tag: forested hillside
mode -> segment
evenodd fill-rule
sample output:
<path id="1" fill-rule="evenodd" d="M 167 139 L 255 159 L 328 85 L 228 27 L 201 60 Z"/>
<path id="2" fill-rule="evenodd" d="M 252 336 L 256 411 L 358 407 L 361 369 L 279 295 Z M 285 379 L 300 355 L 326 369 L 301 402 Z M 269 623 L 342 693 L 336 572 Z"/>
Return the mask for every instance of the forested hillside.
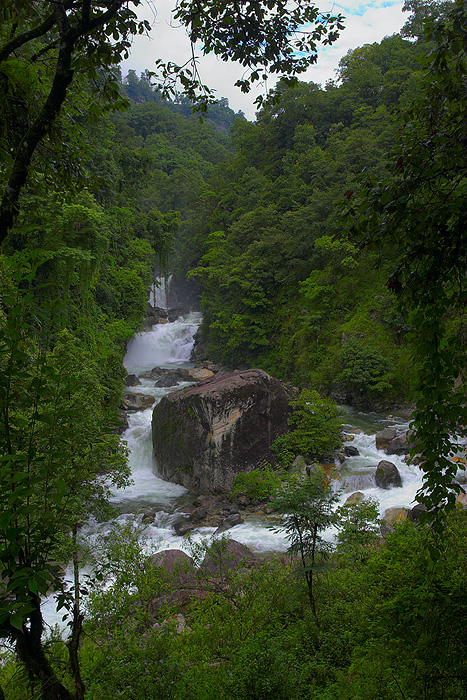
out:
<path id="1" fill-rule="evenodd" d="M 283 95 L 279 104 L 265 104 L 255 123 L 237 122 L 233 129 L 235 156 L 219 168 L 215 186 L 203 196 L 208 202 L 196 239 L 204 254 L 190 276 L 195 275 L 203 284 L 204 338 L 208 340 L 208 354 L 227 364 L 256 364 L 299 384 L 311 385 L 346 400 L 365 402 L 410 398 L 409 364 L 405 348 L 408 321 L 397 313 L 392 293 L 385 286 L 399 252 L 388 240 L 372 250 L 362 248 L 347 233 L 342 221 L 343 202 L 357 187 L 360 173 L 378 173 L 383 155 L 391 146 L 399 124 L 395 110 L 416 87 L 422 45 L 394 36 L 350 52 L 341 62 L 338 78 L 323 89 L 319 85 L 301 83 L 294 90 L 281 85 L 275 89 Z"/>
<path id="2" fill-rule="evenodd" d="M 135 35 L 150 29 L 124 0 L 0 0 L 0 639 L 0 700 L 416 700 L 467 699 L 466 634 L 466 498 L 456 472 L 465 459 L 467 424 L 465 330 L 466 284 L 467 13 L 464 2 L 406 1 L 411 15 L 402 33 L 352 50 L 341 62 L 337 76 L 324 87 L 296 80 L 313 61 L 318 39 L 334 42 L 342 20 L 321 15 L 311 3 L 179 2 L 176 17 L 208 51 L 243 63 L 243 91 L 269 71 L 281 78 L 252 123 L 230 109 L 225 98 L 213 103 L 194 70 L 176 69 L 184 95 L 171 84 L 157 91 L 151 73 L 121 75 L 119 67 Z M 187 539 L 192 561 L 183 553 L 153 559 L 130 519 L 101 539 L 84 586 L 82 566 L 91 550 L 82 534 L 86 518 L 109 518 L 111 488 L 129 485 L 128 449 L 120 437 L 124 355 L 128 341 L 141 327 L 156 269 L 193 282 L 201 294 L 203 321 L 198 351 L 207 359 L 232 368 L 260 367 L 304 390 L 291 404 L 290 431 L 276 440 L 277 465 L 262 464 L 234 484 L 222 509 L 228 514 L 235 499 L 258 497 L 268 526 L 289 536 L 289 555 L 254 556 L 220 539 L 209 545 Z M 406 507 L 382 530 L 376 503 L 357 492 L 338 508 L 333 470 L 309 463 L 340 444 L 337 408 L 328 398 L 372 408 L 414 405 L 413 422 L 424 480 L 416 515 Z M 43 602 L 53 594 L 67 629 L 44 632 Z M 297 29 L 306 24 L 313 30 L 297 39 Z M 63 577 L 68 562 L 71 581 Z"/>

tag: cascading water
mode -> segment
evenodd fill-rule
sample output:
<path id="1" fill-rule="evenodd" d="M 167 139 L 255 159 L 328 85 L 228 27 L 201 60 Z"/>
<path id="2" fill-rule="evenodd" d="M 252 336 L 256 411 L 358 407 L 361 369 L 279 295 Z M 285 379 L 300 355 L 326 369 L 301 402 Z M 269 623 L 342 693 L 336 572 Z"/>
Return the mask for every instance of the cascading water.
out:
<path id="1" fill-rule="evenodd" d="M 343 414 L 343 430 L 355 436 L 350 444 L 358 449 L 359 455 L 346 458 L 345 462 L 339 467 L 339 478 L 342 489 L 341 502 L 345 501 L 352 492 L 359 491 L 379 502 L 381 516 L 388 508 L 397 507 L 410 507 L 414 505 L 415 494 L 422 484 L 422 475 L 418 466 L 406 464 L 404 456 L 393 455 L 389 456 L 383 451 L 376 448 L 374 433 L 388 427 L 395 427 L 398 433 L 408 429 L 408 422 L 400 418 L 384 418 L 375 414 L 364 413 L 345 407 L 340 407 Z M 375 473 L 375 468 L 381 460 L 387 460 L 395 464 L 401 476 L 402 482 L 402 488 L 382 489 L 376 486 L 374 477 Z M 354 433 L 356 428 L 363 432 Z"/>
<path id="2" fill-rule="evenodd" d="M 159 277 L 155 278 L 155 282 L 150 292 L 149 302 L 152 306 L 167 309 L 169 305 L 168 298 L 172 279 L 172 275 L 168 275 L 167 279 L 164 277 Z"/>
<path id="3" fill-rule="evenodd" d="M 166 510 L 173 510 L 187 492 L 183 487 L 162 480 L 155 476 L 152 454 L 151 433 L 152 408 L 128 415 L 129 426 L 124 435 L 130 451 L 129 457 L 134 484 L 114 494 L 113 501 L 122 512 L 118 519 L 127 518 L 129 512 L 140 513 L 149 507 L 155 514 L 155 520 L 145 525 L 144 536 L 157 542 L 158 548 L 177 548 L 183 546 L 184 538 L 176 535 L 171 523 L 179 516 L 176 512 L 170 515 Z M 192 313 L 171 323 L 156 325 L 149 332 L 138 333 L 129 344 L 124 363 L 129 374 L 141 374 L 157 366 L 166 369 L 191 366 L 189 360 L 193 344 L 193 335 L 200 322 L 200 314 Z M 236 527 L 234 538 L 258 552 L 274 550 L 284 551 L 288 545 L 282 536 L 268 530 L 259 518 Z M 154 387 L 154 379 L 141 379 L 142 384 L 131 390 L 152 395 L 158 401 L 171 390 Z M 212 534 L 215 528 L 201 528 L 194 534 L 195 538 Z M 180 388 L 190 383 L 186 382 L 176 385 Z M 159 520 L 162 516 L 163 526 Z"/>
<path id="4" fill-rule="evenodd" d="M 92 540 L 108 536 L 115 522 L 123 524 L 132 518 L 133 522 L 144 527 L 143 536 L 157 549 L 182 548 L 185 541 L 183 537 L 176 535 L 173 525 L 189 495 L 184 487 L 160 479 L 154 471 L 151 437 L 152 408 L 128 414 L 128 428 L 123 436 L 128 445 L 133 484 L 124 489 L 115 491 L 111 499 L 119 514 L 114 520 L 103 523 L 92 523 L 82 528 L 82 534 Z M 348 457 L 338 469 L 341 504 L 352 492 L 359 491 L 378 500 L 381 514 L 389 507 L 413 505 L 415 495 L 421 484 L 421 471 L 415 466 L 407 465 L 402 457 L 389 456 L 375 448 L 374 432 L 393 425 L 401 431 L 407 429 L 407 422 L 392 418 L 384 418 L 375 414 L 366 414 L 344 407 L 344 430 L 350 433 L 359 428 L 364 431 L 356 434 L 351 444 L 359 450 L 359 456 Z M 150 331 L 139 333 L 130 341 L 124 363 L 128 374 L 140 375 L 155 367 L 170 368 L 189 367 L 194 334 L 201 320 L 200 314 L 191 313 L 170 323 L 155 325 Z M 258 553 L 270 551 L 285 551 L 288 543 L 284 536 L 268 529 L 266 519 L 253 515 L 245 524 L 235 526 L 227 534 Z M 388 459 L 396 465 L 402 477 L 402 488 L 380 489 L 374 483 L 375 466 L 383 459 Z M 172 389 L 156 388 L 154 379 L 140 378 L 141 385 L 126 390 L 152 395 L 158 401 Z M 62 617 L 54 612 L 55 604 L 50 599 L 43 610 L 50 624 L 57 622 Z M 192 533 L 193 540 L 213 534 L 214 528 L 202 527 Z M 162 296 L 155 298 L 155 305 L 166 306 L 167 300 Z M 324 536 L 331 539 L 334 531 L 330 530 Z M 189 382 L 181 382 L 176 388 L 188 386 Z M 161 284 L 158 291 L 165 289 L 167 285 Z"/>

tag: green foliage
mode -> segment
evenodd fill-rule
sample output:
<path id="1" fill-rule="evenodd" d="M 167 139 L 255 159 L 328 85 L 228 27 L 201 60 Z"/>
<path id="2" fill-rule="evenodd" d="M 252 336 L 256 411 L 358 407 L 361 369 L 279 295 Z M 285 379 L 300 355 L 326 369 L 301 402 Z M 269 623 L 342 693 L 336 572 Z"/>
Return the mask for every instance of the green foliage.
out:
<path id="1" fill-rule="evenodd" d="M 275 529 L 284 532 L 290 542 L 289 551 L 300 557 L 301 571 L 305 576 L 312 613 L 318 630 L 320 626 L 316 602 L 315 581 L 317 574 L 317 566 L 321 560 L 325 558 L 329 550 L 329 543 L 324 540 L 320 533 L 327 529 L 334 521 L 334 506 L 337 500 L 337 496 L 332 490 L 330 480 L 318 466 L 309 477 L 292 477 L 277 494 L 274 503 L 275 510 L 283 517 Z"/>
<path id="2" fill-rule="evenodd" d="M 260 468 L 254 469 L 248 473 L 240 472 L 234 479 L 230 493 L 233 498 L 240 496 L 245 496 L 252 500 L 265 500 L 274 495 L 282 483 L 281 475 L 269 465 L 266 464 Z"/>
<path id="3" fill-rule="evenodd" d="M 391 390 L 393 383 L 393 371 L 388 360 L 381 355 L 378 351 L 367 346 L 357 339 L 350 339 L 344 346 L 339 356 L 339 361 L 342 371 L 337 375 L 336 380 L 362 396 L 380 396 Z"/>
<path id="4" fill-rule="evenodd" d="M 336 512 L 335 523 L 338 529 L 336 540 L 338 554 L 348 557 L 352 560 L 365 560 L 370 556 L 372 547 L 376 545 L 379 538 L 379 505 L 376 500 L 369 498 L 364 498 L 356 503 L 341 506 Z"/>
<path id="5" fill-rule="evenodd" d="M 449 458 L 453 449 L 452 435 L 463 434 L 467 419 L 463 378 L 466 370 L 464 343 L 464 315 L 466 295 L 463 279 L 466 264 L 465 215 L 466 180 L 463 145 L 466 135 L 465 111 L 466 96 L 462 86 L 467 65 L 464 40 L 467 29 L 467 14 L 464 2 L 454 2 L 443 19 L 428 22 L 425 34 L 432 47 L 423 58 L 425 73 L 412 100 L 406 102 L 400 112 L 401 125 L 396 145 L 388 155 L 384 172 L 378 177 L 366 178 L 357 198 L 349 207 L 355 233 L 368 244 L 391 242 L 399 250 L 386 285 L 398 296 L 400 306 L 413 329 L 410 346 L 415 377 L 415 400 L 414 427 L 424 455 L 424 484 L 417 497 L 427 506 L 436 527 L 442 527 L 443 510 L 453 508 L 459 487 L 454 480 L 455 468 Z M 427 14 L 432 14 L 428 3 Z"/>
<path id="6" fill-rule="evenodd" d="M 220 167 L 205 199 L 196 234 L 198 258 L 192 261 L 190 274 L 198 278 L 203 287 L 203 340 L 207 342 L 209 357 L 230 365 L 246 364 L 258 366 L 295 383 L 334 395 L 353 394 L 353 399 L 369 404 L 401 397 L 409 399 L 411 387 L 406 378 L 411 369 L 405 351 L 408 322 L 405 315 L 396 312 L 396 303 L 384 286 L 395 256 L 392 240 L 376 251 L 359 248 L 344 232 L 334 201 L 344 193 L 352 199 L 356 178 L 362 171 L 378 173 L 382 154 L 388 149 L 398 128 L 395 114 L 389 107 L 405 99 L 416 85 L 420 47 L 395 36 L 352 52 L 342 62 L 340 84 L 330 83 L 325 90 L 314 84 L 299 84 L 293 89 L 280 82 L 252 125 L 238 121 L 234 127 L 235 155 L 225 167 Z M 361 394 L 347 383 L 340 383 L 342 338 L 358 338 L 373 355 L 378 353 L 385 368 L 378 380 L 370 382 L 379 389 Z M 280 95 L 280 108 L 273 102 Z"/>
<path id="7" fill-rule="evenodd" d="M 284 466 L 290 466 L 291 461 L 299 454 L 303 455 L 306 459 L 324 455 L 331 452 L 340 445 L 340 424 L 337 408 L 334 402 L 319 396 L 318 392 L 311 390 L 303 390 L 298 399 L 290 402 L 294 410 L 288 422 L 291 427 L 289 432 L 275 440 L 272 448 L 285 462 Z"/>

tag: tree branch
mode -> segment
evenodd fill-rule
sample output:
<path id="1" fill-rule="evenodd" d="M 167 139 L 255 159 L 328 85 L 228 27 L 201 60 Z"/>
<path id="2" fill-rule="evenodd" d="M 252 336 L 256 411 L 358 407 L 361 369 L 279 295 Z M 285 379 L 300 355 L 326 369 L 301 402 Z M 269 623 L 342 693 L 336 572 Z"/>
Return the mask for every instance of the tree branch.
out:
<path id="1" fill-rule="evenodd" d="M 5 60 L 15 51 L 29 42 L 46 34 L 54 25 L 56 20 L 53 12 L 43 23 L 32 29 L 28 32 L 23 33 L 12 39 L 2 48 L 0 50 L 0 63 Z"/>

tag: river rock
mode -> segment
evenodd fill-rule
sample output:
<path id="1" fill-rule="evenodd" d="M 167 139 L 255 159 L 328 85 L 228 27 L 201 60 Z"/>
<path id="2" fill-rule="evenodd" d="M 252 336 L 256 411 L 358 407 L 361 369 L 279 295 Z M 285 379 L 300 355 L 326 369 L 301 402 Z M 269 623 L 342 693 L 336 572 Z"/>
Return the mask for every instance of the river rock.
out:
<path id="1" fill-rule="evenodd" d="M 345 456 L 350 457 L 359 455 L 359 451 L 358 450 L 355 446 L 351 445 L 345 445 L 343 448 L 343 452 Z"/>
<path id="2" fill-rule="evenodd" d="M 151 379 L 168 378 L 166 377 L 177 379 L 177 381 L 181 381 L 183 378 L 183 369 L 167 369 L 159 367 L 155 367 L 138 375 L 140 376 L 138 378 Z"/>
<path id="3" fill-rule="evenodd" d="M 175 549 L 170 550 L 165 550 L 150 557 L 150 561 L 156 566 L 163 568 L 171 575 L 175 575 L 181 581 L 189 580 L 193 578 L 195 573 L 195 568 L 194 563 L 191 557 L 181 550 Z"/>
<path id="4" fill-rule="evenodd" d="M 349 506 L 359 504 L 364 498 L 365 497 L 363 492 L 358 491 L 353 493 L 346 499 L 346 500 L 344 504 L 345 506 Z"/>
<path id="5" fill-rule="evenodd" d="M 382 459 L 377 466 L 375 474 L 375 482 L 378 487 L 386 490 L 392 487 L 401 487 L 402 485 L 401 477 L 397 468 L 393 463 Z"/>
<path id="6" fill-rule="evenodd" d="M 158 388 L 168 388 L 177 385 L 181 380 L 179 375 L 175 372 L 168 372 L 167 375 L 160 378 L 155 382 L 154 386 Z"/>
<path id="7" fill-rule="evenodd" d="M 195 492 L 220 493 L 230 491 L 235 475 L 255 469 L 264 460 L 272 461 L 275 457 L 268 449 L 277 436 L 287 430 L 287 421 L 291 414 L 289 402 L 296 392 L 258 368 L 224 375 L 217 375 L 194 386 L 174 391 L 164 397 L 154 408 L 152 422 L 153 448 L 158 465 L 159 473 L 164 479 L 178 483 Z"/>
<path id="8" fill-rule="evenodd" d="M 164 318 L 162 319 L 167 319 L 168 315 L 168 314 L 167 310 L 161 307 L 157 306 L 153 308 L 153 315 L 159 319 Z"/>
<path id="9" fill-rule="evenodd" d="M 121 406 L 124 410 L 143 410 L 148 408 L 152 406 L 155 402 L 155 398 L 152 396 L 137 392 L 128 392 L 123 395 Z"/>
<path id="10" fill-rule="evenodd" d="M 409 442 L 411 433 L 407 431 L 397 436 L 389 442 L 389 444 L 385 448 L 386 453 L 390 455 L 394 454 L 399 455 L 407 454 L 412 446 Z"/>
<path id="11" fill-rule="evenodd" d="M 136 386 L 141 385 L 141 382 L 135 373 L 130 375 L 127 375 L 127 376 L 124 381 L 124 385 L 128 387 L 132 387 Z"/>
<path id="12" fill-rule="evenodd" d="M 393 527 L 396 524 L 404 521 L 410 518 L 411 509 L 403 507 L 392 507 L 385 511 L 382 517 L 382 521 Z"/>
<path id="13" fill-rule="evenodd" d="M 381 431 L 377 432 L 375 436 L 376 446 L 377 449 L 383 449 L 396 437 L 397 433 L 395 428 L 388 428 Z"/>
<path id="14" fill-rule="evenodd" d="M 173 322 L 177 320 L 180 316 L 187 313 L 187 309 L 183 307 L 179 306 L 181 307 L 174 307 L 169 309 L 167 315 L 168 320 L 169 322 Z"/>
<path id="15" fill-rule="evenodd" d="M 194 367 L 196 368 L 188 368 L 183 370 L 183 379 L 186 381 L 202 381 L 211 377 L 214 376 L 214 372 L 208 369 L 204 368 Z"/>
<path id="16" fill-rule="evenodd" d="M 232 570 L 239 567 L 250 568 L 256 564 L 258 560 L 257 556 L 243 544 L 231 539 L 227 540 L 215 542 L 207 552 L 200 568 L 200 573 L 206 573 L 212 576 L 220 576 L 228 570 Z"/>
<path id="17" fill-rule="evenodd" d="M 229 515 L 223 519 L 216 530 L 214 534 L 216 535 L 221 533 L 238 525 L 244 523 L 244 519 L 240 515 L 239 513 L 234 513 Z"/>

